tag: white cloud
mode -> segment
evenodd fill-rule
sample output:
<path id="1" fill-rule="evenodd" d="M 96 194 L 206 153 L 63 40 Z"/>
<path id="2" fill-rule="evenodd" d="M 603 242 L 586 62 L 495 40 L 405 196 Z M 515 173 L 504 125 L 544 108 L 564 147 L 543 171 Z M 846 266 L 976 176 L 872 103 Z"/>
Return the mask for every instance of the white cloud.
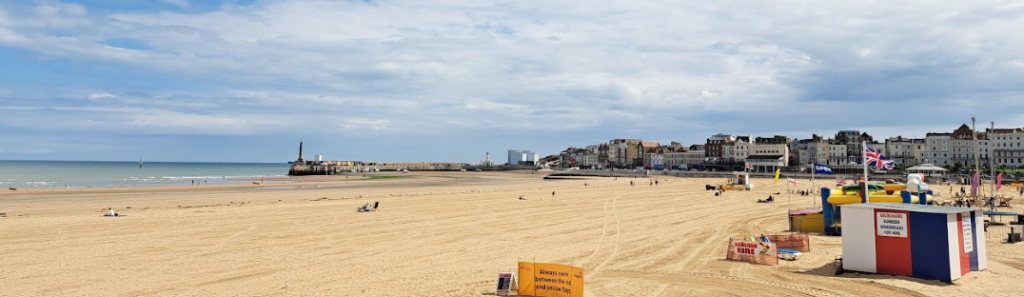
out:
<path id="1" fill-rule="evenodd" d="M 34 7 L 36 13 L 41 16 L 53 16 L 62 15 L 79 16 L 87 14 L 87 9 L 79 4 L 69 3 L 63 3 L 55 1 L 37 1 L 38 4 Z"/>
<path id="2" fill-rule="evenodd" d="M 246 5 L 225 5 L 206 12 L 138 11 L 109 13 L 61 2 L 39 2 L 33 6 L 0 5 L 0 45 L 30 50 L 48 58 L 126 65 L 165 75 L 185 77 L 214 84 L 213 90 L 157 90 L 153 96 L 129 96 L 118 90 L 79 93 L 105 107 L 121 104 L 140 110 L 132 116 L 107 115 L 113 120 L 94 124 L 113 129 L 140 131 L 208 130 L 212 133 L 237 134 L 296 128 L 288 123 L 310 117 L 311 111 L 335 116 L 326 128 L 343 134 L 363 129 L 371 132 L 414 134 L 488 130 L 584 130 L 593 134 L 664 133 L 703 133 L 710 122 L 724 122 L 713 132 L 776 131 L 805 131 L 812 113 L 833 115 L 868 103 L 905 111 L 924 104 L 936 116 L 951 117 L 967 111 L 991 112 L 993 117 L 1019 118 L 1013 109 L 986 111 L 976 101 L 1024 102 L 1018 81 L 1024 76 L 1024 41 L 1013 28 L 1024 27 L 1024 10 L 1014 2 L 944 3 L 925 1 L 895 4 L 848 2 L 659 2 L 601 1 L 582 6 L 572 2 L 530 1 L 483 3 L 476 1 L 310 1 L 268 0 Z M 905 127 L 906 117 L 866 115 L 881 126 Z M 827 127 L 863 126 L 858 119 L 829 116 Z M 106 44 L 111 39 L 130 39 L 146 46 L 140 49 L 115 48 Z M 919 127 L 957 126 L 922 118 Z M 189 7 L 189 1 L 165 1 L 180 7 Z"/>
<path id="3" fill-rule="evenodd" d="M 535 109 L 530 106 L 526 105 L 501 103 L 486 101 L 475 101 L 464 103 L 464 108 L 475 111 L 484 111 L 508 113 L 529 113 Z"/>
<path id="4" fill-rule="evenodd" d="M 93 93 L 88 96 L 89 101 L 90 100 L 99 100 L 106 99 L 115 98 L 118 96 L 108 93 Z"/>

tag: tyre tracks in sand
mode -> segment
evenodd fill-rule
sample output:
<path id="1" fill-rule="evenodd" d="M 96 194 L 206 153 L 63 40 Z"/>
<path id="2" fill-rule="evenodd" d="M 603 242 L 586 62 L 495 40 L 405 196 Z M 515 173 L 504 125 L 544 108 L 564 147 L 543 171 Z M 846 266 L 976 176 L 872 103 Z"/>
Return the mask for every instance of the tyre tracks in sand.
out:
<path id="1" fill-rule="evenodd" d="M 616 257 L 620 249 L 621 235 L 621 224 L 618 213 L 615 207 L 616 200 L 623 195 L 613 195 L 605 200 L 604 211 L 604 224 L 598 246 L 583 262 L 584 264 L 589 263 L 593 263 L 594 258 L 600 254 L 605 248 L 605 242 L 609 234 L 609 226 L 614 218 L 615 237 L 613 246 L 609 255 L 591 270 L 585 274 L 584 279 L 586 281 L 591 279 L 600 273 L 603 268 Z"/>

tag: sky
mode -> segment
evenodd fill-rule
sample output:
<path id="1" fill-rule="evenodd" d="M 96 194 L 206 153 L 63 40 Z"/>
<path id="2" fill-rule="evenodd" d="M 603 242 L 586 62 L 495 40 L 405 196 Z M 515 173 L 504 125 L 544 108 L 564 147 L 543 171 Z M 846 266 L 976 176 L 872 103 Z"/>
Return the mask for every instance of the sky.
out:
<path id="1" fill-rule="evenodd" d="M 1024 127 L 1024 3 L 1017 1 L 612 1 L 482 1 L 108 0 L 54 1 L 0 0 L 0 160 L 128 160 L 226 162 L 283 162 L 297 159 L 299 141 L 304 141 L 306 158 L 319 153 L 329 160 L 479 162 L 486 152 L 503 162 L 508 149 L 528 149 L 544 155 L 619 138 L 696 144 L 717 133 L 807 139 L 814 133 L 830 136 L 843 129 L 861 130 L 877 137 L 923 137 L 928 132 L 950 132 L 976 116 L 981 127 Z"/>

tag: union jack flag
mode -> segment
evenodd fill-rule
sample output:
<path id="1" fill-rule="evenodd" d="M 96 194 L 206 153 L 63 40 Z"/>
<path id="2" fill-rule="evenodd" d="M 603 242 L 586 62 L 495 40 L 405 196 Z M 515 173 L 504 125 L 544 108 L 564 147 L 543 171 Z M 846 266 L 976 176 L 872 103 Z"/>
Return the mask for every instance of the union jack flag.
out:
<path id="1" fill-rule="evenodd" d="M 845 186 L 846 182 L 844 178 L 840 177 L 836 179 L 837 186 Z"/>
<path id="2" fill-rule="evenodd" d="M 865 154 L 865 158 L 868 166 L 873 166 L 879 169 L 890 170 L 894 169 L 894 162 L 886 157 L 882 155 L 878 152 L 869 147 L 865 147 L 866 152 Z"/>

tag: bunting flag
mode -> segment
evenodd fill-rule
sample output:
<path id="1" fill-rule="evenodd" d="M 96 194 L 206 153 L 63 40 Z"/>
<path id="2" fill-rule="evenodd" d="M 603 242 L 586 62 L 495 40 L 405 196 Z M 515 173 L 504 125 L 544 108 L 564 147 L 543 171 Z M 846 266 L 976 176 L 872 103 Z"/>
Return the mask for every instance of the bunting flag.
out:
<path id="1" fill-rule="evenodd" d="M 752 164 L 748 163 L 746 163 L 745 168 L 749 170 L 753 170 L 754 168 Z"/>
<path id="2" fill-rule="evenodd" d="M 777 170 L 775 174 L 774 182 L 776 185 L 778 181 L 780 176 L 781 170 L 781 168 L 777 169 Z"/>

